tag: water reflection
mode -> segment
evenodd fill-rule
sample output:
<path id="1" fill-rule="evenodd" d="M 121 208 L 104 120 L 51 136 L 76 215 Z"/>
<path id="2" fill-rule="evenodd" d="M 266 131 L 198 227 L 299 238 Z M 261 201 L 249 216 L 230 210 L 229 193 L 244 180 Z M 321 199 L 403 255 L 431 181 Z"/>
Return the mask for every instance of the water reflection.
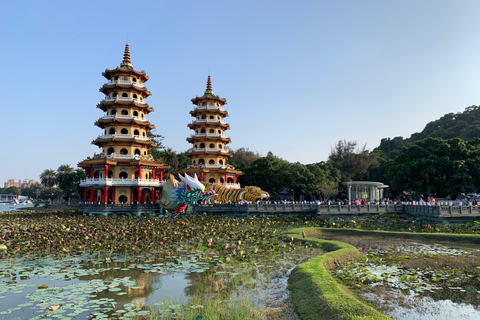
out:
<path id="1" fill-rule="evenodd" d="M 353 235 L 335 231 L 323 233 L 321 238 L 345 242 L 357 247 L 370 260 L 379 258 L 384 260 L 369 265 L 398 265 L 409 274 L 419 279 L 418 288 L 427 282 L 434 288 L 423 290 L 395 289 L 381 281 L 364 288 L 367 292 L 364 296 L 379 307 L 388 315 L 396 319 L 480 319 L 480 282 L 477 278 L 480 274 L 478 267 L 480 263 L 480 246 L 472 244 L 442 241 L 441 245 L 436 241 L 425 241 L 397 238 L 386 238 L 382 235 L 378 237 L 372 234 L 364 235 L 359 234 Z M 388 278 L 393 284 L 394 272 Z"/>

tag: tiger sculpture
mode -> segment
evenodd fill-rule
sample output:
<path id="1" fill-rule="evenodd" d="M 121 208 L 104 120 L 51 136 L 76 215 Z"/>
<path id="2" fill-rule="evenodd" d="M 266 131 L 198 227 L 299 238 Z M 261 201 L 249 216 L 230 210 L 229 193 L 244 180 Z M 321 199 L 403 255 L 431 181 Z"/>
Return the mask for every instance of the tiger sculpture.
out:
<path id="1" fill-rule="evenodd" d="M 247 186 L 243 188 L 239 189 L 235 189 L 227 188 L 221 186 L 217 184 L 205 184 L 205 191 L 214 191 L 216 195 L 216 202 L 225 204 L 230 202 L 233 203 L 238 203 L 242 201 L 252 202 L 253 203 L 258 200 L 269 198 L 269 193 L 260 189 L 260 188 L 253 186 Z"/>

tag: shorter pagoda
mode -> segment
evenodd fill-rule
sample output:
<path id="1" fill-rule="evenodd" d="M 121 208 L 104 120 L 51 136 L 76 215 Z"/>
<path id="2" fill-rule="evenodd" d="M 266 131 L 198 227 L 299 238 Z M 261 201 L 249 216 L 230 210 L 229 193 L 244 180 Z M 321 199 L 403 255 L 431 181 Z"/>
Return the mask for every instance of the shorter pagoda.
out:
<path id="1" fill-rule="evenodd" d="M 106 96 L 96 107 L 106 113 L 94 123 L 104 132 L 91 142 L 103 151 L 80 162 L 78 166 L 85 170 L 85 179 L 81 180 L 80 186 L 84 188 L 84 213 L 98 213 L 102 214 L 115 213 L 129 213 L 140 214 L 158 211 L 158 207 L 155 203 L 157 199 L 157 190 L 164 184 L 163 171 L 170 166 L 153 160 L 148 150 L 157 146 L 146 134 L 156 127 L 150 123 L 146 117 L 153 110 L 145 100 L 151 94 L 144 85 L 149 78 L 144 71 L 136 71 L 131 63 L 128 43 L 125 48 L 124 58 L 120 66 L 114 69 L 107 69 L 102 74 L 108 81 L 99 90 Z"/>
<path id="2" fill-rule="evenodd" d="M 226 99 L 215 96 L 212 89 L 211 78 L 209 74 L 207 81 L 207 89 L 202 97 L 197 96 L 191 100 L 195 107 L 190 113 L 194 118 L 193 122 L 187 126 L 195 132 L 186 140 L 194 146 L 186 154 L 192 161 L 191 165 L 182 171 L 192 175 L 197 174 L 201 182 L 206 183 L 218 184 L 228 188 L 240 188 L 240 184 L 236 182 L 238 177 L 243 172 L 236 169 L 231 165 L 227 165 L 227 161 L 232 155 L 230 151 L 226 146 L 232 141 L 224 132 L 230 128 L 229 124 L 225 122 L 224 118 L 228 117 L 228 112 L 222 107 L 227 104 Z"/>

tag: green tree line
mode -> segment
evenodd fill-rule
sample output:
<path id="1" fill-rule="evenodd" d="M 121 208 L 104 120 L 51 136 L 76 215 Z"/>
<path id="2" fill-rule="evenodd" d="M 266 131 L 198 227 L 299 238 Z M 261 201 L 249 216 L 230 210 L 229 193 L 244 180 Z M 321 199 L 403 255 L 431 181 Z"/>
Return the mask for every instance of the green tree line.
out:
<path id="1" fill-rule="evenodd" d="M 371 151 L 359 146 L 356 141 L 339 141 L 332 147 L 328 160 L 310 164 L 287 161 L 269 152 L 265 157 L 244 147 L 231 151 L 232 155 L 227 164 L 244 172 L 238 180 L 243 186 L 248 185 L 257 186 L 275 196 L 285 189 L 291 190 L 296 198 L 303 194 L 307 199 L 314 194 L 317 199 L 326 199 L 334 197 L 342 191 L 342 181 L 378 181 L 389 185 L 390 196 L 395 197 L 406 191 L 410 191 L 427 196 L 431 194 L 440 197 L 454 197 L 463 193 L 480 191 L 480 106 L 470 106 L 460 113 L 450 113 L 427 124 L 422 132 L 412 134 L 410 138 L 397 137 L 382 139 L 380 145 Z M 69 165 L 61 165 L 57 170 L 47 169 L 40 176 L 41 185 L 21 190 L 9 188 L 0 190 L 3 193 L 22 193 L 38 199 L 51 199 L 79 197 L 79 182 L 83 175 L 82 169 L 74 169 Z M 149 151 L 156 160 L 166 163 L 170 166 L 165 175 L 180 171 L 188 166 L 191 162 L 184 151 L 179 153 L 163 145 L 163 136 L 149 132 L 149 137 L 158 145 Z"/>

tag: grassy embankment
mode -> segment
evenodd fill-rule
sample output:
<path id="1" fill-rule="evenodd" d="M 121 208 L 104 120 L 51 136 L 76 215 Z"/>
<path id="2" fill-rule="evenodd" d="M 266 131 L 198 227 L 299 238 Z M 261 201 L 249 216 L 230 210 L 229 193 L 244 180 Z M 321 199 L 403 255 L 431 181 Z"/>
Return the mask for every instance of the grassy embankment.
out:
<path id="1" fill-rule="evenodd" d="M 333 277 L 329 270 L 337 264 L 356 259 L 360 254 L 356 248 L 348 244 L 336 241 L 329 241 L 316 238 L 319 234 L 317 228 L 300 228 L 288 231 L 284 236 L 286 238 L 292 238 L 296 241 L 300 241 L 319 244 L 326 253 L 299 265 L 293 270 L 289 280 L 289 288 L 297 310 L 301 320 L 302 319 L 391 319 L 367 303 L 360 299 L 344 285 L 338 280 Z M 305 238 L 301 235 L 303 230 Z"/>
<path id="2" fill-rule="evenodd" d="M 335 234 L 339 235 L 370 236 L 381 238 L 390 238 L 440 242 L 445 241 L 456 243 L 463 247 L 469 244 L 480 245 L 480 235 L 474 234 L 428 233 L 421 233 L 361 230 L 345 228 L 332 229 L 328 228 L 302 228 L 290 230 L 284 237 L 293 238 L 297 241 L 302 241 L 321 244 L 323 249 L 328 253 L 299 265 L 293 272 L 289 280 L 289 286 L 299 314 L 301 319 L 390 319 L 358 298 L 344 285 L 333 277 L 329 270 L 339 264 L 353 260 L 360 255 L 355 247 L 348 244 L 336 241 L 331 241 L 319 239 L 323 235 Z M 301 235 L 303 230 L 305 238 Z"/>
<path id="3" fill-rule="evenodd" d="M 379 238 L 389 238 L 414 240 L 423 241 L 447 242 L 456 243 L 465 247 L 466 244 L 480 245 L 480 234 L 469 234 L 430 232 L 431 233 L 421 232 L 401 232 L 377 230 L 366 230 L 346 228 L 325 228 L 317 228 L 319 234 L 323 233 L 327 235 L 336 234 L 358 236 L 373 236 Z"/>

